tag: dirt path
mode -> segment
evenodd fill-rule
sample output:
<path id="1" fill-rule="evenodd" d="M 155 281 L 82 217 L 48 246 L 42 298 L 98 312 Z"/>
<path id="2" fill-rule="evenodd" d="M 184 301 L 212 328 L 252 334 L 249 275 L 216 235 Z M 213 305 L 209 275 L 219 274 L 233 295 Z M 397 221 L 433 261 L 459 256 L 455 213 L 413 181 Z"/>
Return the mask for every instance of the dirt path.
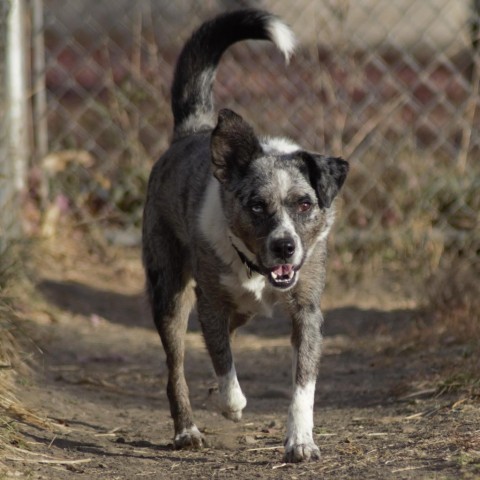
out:
<path id="1" fill-rule="evenodd" d="M 212 383 L 211 369 L 195 320 L 188 336 L 187 372 L 197 424 L 210 441 L 211 448 L 201 451 L 172 451 L 172 426 L 165 393 L 166 373 L 160 342 L 150 320 L 141 291 L 143 280 L 137 252 L 129 251 L 106 263 L 87 258 L 67 259 L 43 258 L 37 286 L 47 303 L 35 302 L 28 307 L 34 322 L 34 337 L 43 354 L 37 356 L 38 376 L 21 390 L 25 404 L 61 426 L 55 431 L 46 431 L 24 424 L 21 428 L 27 439 L 25 448 L 33 451 L 22 460 L 6 460 L 19 477 L 38 479 L 115 479 L 234 478 L 238 479 L 353 478 L 401 479 L 406 478 L 480 478 L 478 458 L 480 423 L 479 406 L 458 395 L 432 395 L 438 385 L 437 370 L 446 360 L 440 353 L 417 347 L 414 342 L 399 344 L 395 340 L 415 319 L 414 309 L 371 309 L 367 302 L 351 304 L 351 300 L 327 298 L 324 353 L 316 397 L 315 436 L 324 458 L 314 464 L 282 465 L 282 445 L 290 391 L 289 325 L 283 320 L 258 320 L 239 332 L 234 347 L 240 381 L 249 401 L 242 422 L 236 425 L 219 416 L 208 402 L 208 390 Z M 380 300 L 372 297 L 369 304 L 380 304 Z"/>

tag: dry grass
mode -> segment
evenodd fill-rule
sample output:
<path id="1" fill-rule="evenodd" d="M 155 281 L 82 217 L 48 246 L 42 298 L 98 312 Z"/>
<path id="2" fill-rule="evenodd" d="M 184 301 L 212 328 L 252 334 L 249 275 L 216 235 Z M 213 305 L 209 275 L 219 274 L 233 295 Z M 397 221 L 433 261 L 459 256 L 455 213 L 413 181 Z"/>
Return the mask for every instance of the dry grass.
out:
<path id="1" fill-rule="evenodd" d="M 437 272 L 427 283 L 428 309 L 433 313 L 435 320 L 443 326 L 445 334 L 455 340 L 480 345 L 480 299 L 479 290 L 480 268 L 480 259 L 470 250 L 471 254 L 461 258 L 451 256 L 445 260 Z"/>
<path id="2" fill-rule="evenodd" d="M 13 335 L 14 323 L 13 321 L 14 315 L 11 299 L 9 295 L 9 287 L 11 280 L 11 266 L 6 264 L 8 252 L 0 254 L 0 424 L 2 428 L 0 430 L 0 453 L 5 447 L 5 445 L 9 443 L 11 438 L 11 430 L 8 428 L 10 416 L 8 412 L 12 405 L 17 405 L 13 393 L 15 367 L 19 362 L 18 346 Z M 0 462 L 0 472 L 6 471 L 6 467 Z"/>
<path id="3" fill-rule="evenodd" d="M 390 347 L 398 354 L 408 351 L 413 352 L 428 352 L 434 360 L 434 372 L 427 377 L 425 387 L 416 393 L 423 395 L 432 395 L 436 397 L 446 394 L 455 394 L 454 399 L 480 401 L 480 299 L 478 285 L 480 274 L 479 244 L 477 239 L 461 254 L 446 253 L 442 258 L 438 267 L 424 282 L 419 294 L 424 299 L 420 303 L 416 321 L 400 334 L 393 338 Z"/>
<path id="4" fill-rule="evenodd" d="M 478 285 L 480 277 L 480 260 L 478 256 L 479 249 L 478 245 L 468 250 L 469 254 L 462 258 L 451 256 L 443 262 L 438 272 L 434 275 L 427 284 L 427 291 L 428 299 L 427 312 L 432 318 L 438 332 L 438 336 L 444 343 L 462 346 L 460 358 L 454 361 L 446 373 L 447 377 L 440 386 L 441 393 L 461 390 L 465 391 L 471 396 L 480 397 L 480 299 Z"/>
<path id="5" fill-rule="evenodd" d="M 440 312 L 445 306 L 440 302 L 449 302 L 449 308 L 453 308 L 447 289 L 454 287 L 447 280 L 454 274 L 457 299 L 467 294 L 463 286 L 464 267 L 479 261 L 478 228 L 480 224 L 480 171 L 478 166 L 467 176 L 462 177 L 450 166 L 406 151 L 395 163 L 384 167 L 380 176 L 372 178 L 369 174 L 382 159 L 374 156 L 363 159 L 363 164 L 352 164 L 351 174 L 347 181 L 349 186 L 339 203 L 340 209 L 330 244 L 329 281 L 339 280 L 347 288 L 357 289 L 359 282 L 372 284 L 376 280 L 383 291 L 397 294 L 422 304 L 427 303 Z M 460 311 L 454 314 L 468 316 Z M 466 306 L 455 305 L 460 310 Z"/>
<path id="6" fill-rule="evenodd" d="M 0 254 L 0 457 L 4 457 L 3 452 L 20 450 L 17 445 L 22 443 L 21 435 L 17 432 L 16 425 L 18 421 L 30 424 L 42 429 L 50 427 L 50 423 L 21 404 L 15 394 L 16 386 L 15 382 L 18 375 L 28 375 L 29 369 L 22 355 L 22 349 L 18 340 L 20 319 L 14 310 L 15 303 L 13 290 L 17 282 L 21 268 L 16 261 L 19 253 L 12 247 Z M 0 474 L 9 474 L 7 466 L 0 461 Z"/>

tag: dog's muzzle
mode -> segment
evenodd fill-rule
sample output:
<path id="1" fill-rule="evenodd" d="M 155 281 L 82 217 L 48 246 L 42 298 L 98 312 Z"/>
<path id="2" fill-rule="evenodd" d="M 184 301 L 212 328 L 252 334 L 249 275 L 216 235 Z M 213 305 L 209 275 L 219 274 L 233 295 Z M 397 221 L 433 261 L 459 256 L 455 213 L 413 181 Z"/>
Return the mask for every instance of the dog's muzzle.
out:
<path id="1" fill-rule="evenodd" d="M 243 264 L 246 265 L 248 277 L 252 277 L 253 272 L 266 276 L 272 286 L 282 289 L 286 289 L 292 286 L 296 282 L 297 276 L 297 272 L 300 267 L 294 267 L 294 265 L 287 263 L 279 264 L 271 268 L 262 268 L 248 259 L 246 255 L 237 248 L 232 241 L 232 247 L 234 248 Z M 293 256 L 293 250 L 291 254 Z"/>
<path id="2" fill-rule="evenodd" d="M 284 289 L 292 286 L 296 281 L 298 267 L 295 267 L 294 260 L 297 249 L 295 241 L 293 237 L 289 235 L 286 235 L 279 238 L 272 239 L 269 243 L 269 251 L 275 264 L 274 267 L 269 268 L 267 276 L 271 284 L 275 287 Z"/>

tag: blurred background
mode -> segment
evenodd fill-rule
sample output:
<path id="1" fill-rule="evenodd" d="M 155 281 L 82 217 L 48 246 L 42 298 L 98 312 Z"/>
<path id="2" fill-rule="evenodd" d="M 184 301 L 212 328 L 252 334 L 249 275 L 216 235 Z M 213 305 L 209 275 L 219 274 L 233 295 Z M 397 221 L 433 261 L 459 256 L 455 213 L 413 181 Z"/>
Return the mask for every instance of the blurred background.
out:
<path id="1" fill-rule="evenodd" d="M 266 1 L 115 1 L 33 0 L 2 3 L 0 75 L 7 85 L 0 97 L 2 116 L 1 212 L 2 244 L 22 232 L 52 235 L 66 218 L 79 228 L 89 229 L 110 242 L 132 246 L 139 244 L 142 206 L 149 169 L 168 145 L 172 126 L 169 91 L 175 59 L 193 28 L 217 13 L 247 5 L 269 9 L 283 17 L 299 37 L 299 49 L 288 67 L 272 45 L 253 42 L 236 46 L 223 58 L 215 85 L 217 104 L 237 110 L 262 133 L 288 136 L 311 149 L 348 158 L 352 170 L 341 201 L 341 211 L 332 243 L 332 268 L 347 282 L 368 264 L 368 275 L 382 276 L 386 270 L 389 286 L 418 292 L 418 288 L 442 263 L 454 259 L 478 262 L 480 194 L 479 0 L 386 0 Z M 21 42 L 7 32 L 6 13 L 9 3 L 21 11 L 9 18 Z M 22 207 L 23 219 L 17 215 L 14 209 Z"/>

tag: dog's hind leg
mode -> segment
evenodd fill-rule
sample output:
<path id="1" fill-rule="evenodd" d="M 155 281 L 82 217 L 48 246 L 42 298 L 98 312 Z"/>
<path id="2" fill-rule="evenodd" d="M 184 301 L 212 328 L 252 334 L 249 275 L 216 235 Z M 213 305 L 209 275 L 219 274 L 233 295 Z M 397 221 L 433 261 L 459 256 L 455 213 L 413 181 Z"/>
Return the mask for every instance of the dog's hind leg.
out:
<path id="1" fill-rule="evenodd" d="M 147 285 L 155 323 L 165 351 L 168 370 L 167 394 L 174 423 L 174 448 L 180 448 L 189 447 L 200 448 L 206 444 L 205 439 L 194 423 L 189 397 L 189 392 L 184 373 L 185 334 L 187 329 L 189 315 L 195 301 L 194 284 L 187 272 L 185 264 L 186 252 L 176 251 L 170 247 L 168 254 L 163 253 L 164 263 L 156 258 L 154 271 L 145 261 L 147 277 Z"/>
<path id="2" fill-rule="evenodd" d="M 239 421 L 247 402 L 238 381 L 230 345 L 230 323 L 235 321 L 229 307 L 211 304 L 212 300 L 203 296 L 201 289 L 197 287 L 197 310 L 205 341 L 218 380 L 218 391 L 212 392 L 211 398 L 226 418 L 235 421 Z"/>

